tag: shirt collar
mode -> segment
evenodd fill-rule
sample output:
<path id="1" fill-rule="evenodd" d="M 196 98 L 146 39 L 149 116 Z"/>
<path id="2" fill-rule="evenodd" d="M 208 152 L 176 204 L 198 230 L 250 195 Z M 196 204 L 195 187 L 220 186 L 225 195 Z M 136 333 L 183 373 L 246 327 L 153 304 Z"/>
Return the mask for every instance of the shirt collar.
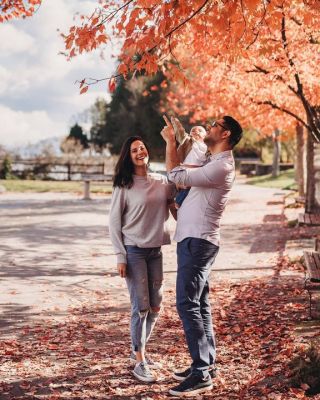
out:
<path id="1" fill-rule="evenodd" d="M 209 156 L 210 161 L 217 160 L 228 157 L 233 157 L 232 150 L 228 150 L 226 151 L 225 151 L 215 154 Z"/>

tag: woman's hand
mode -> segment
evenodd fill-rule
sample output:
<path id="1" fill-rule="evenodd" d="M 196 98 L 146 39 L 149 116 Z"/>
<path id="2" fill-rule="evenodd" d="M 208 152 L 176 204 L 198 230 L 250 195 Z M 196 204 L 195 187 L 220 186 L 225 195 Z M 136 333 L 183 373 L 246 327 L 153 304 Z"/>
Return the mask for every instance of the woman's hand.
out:
<path id="1" fill-rule="evenodd" d="M 120 277 L 125 278 L 126 276 L 126 269 L 127 265 L 124 263 L 118 263 L 117 266 Z"/>

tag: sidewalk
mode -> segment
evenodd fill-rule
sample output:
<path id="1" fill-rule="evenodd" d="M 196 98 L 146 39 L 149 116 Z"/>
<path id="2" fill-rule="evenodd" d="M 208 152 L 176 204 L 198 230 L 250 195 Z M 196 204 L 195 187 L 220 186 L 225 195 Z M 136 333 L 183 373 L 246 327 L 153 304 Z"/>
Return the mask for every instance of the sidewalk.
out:
<path id="1" fill-rule="evenodd" d="M 124 281 L 118 277 L 112 248 L 108 235 L 108 214 L 110 198 L 99 198 L 92 201 L 83 201 L 75 195 L 45 193 L 47 194 L 3 194 L 0 198 L 0 216 L 1 220 L 0 237 L 0 253 L 2 286 L 7 288 L 0 293 L 0 312 L 6 316 L 0 327 L 3 333 L 12 328 L 12 323 L 26 322 L 35 317 L 56 317 L 66 315 L 68 307 L 80 305 L 96 293 L 116 292 L 120 307 L 127 305 L 128 299 Z M 282 233 L 277 227 L 281 221 L 283 193 L 272 190 L 243 185 L 236 185 L 223 220 L 222 229 L 221 249 L 216 261 L 212 280 L 225 278 L 238 279 L 272 274 L 272 266 L 284 245 Z M 168 288 L 174 288 L 176 266 L 175 243 L 164 247 L 165 281 Z M 174 232 L 175 221 L 170 219 L 170 227 Z"/>
<path id="2" fill-rule="evenodd" d="M 169 371 L 162 372 L 160 382 L 151 386 L 137 384 L 128 370 L 123 371 L 128 351 L 129 301 L 124 281 L 116 273 L 115 261 L 107 230 L 110 198 L 98 198 L 92 201 L 83 201 L 75 196 L 56 194 L 7 194 L 0 195 L 0 241 L 1 277 L 0 310 L 2 317 L 0 328 L 0 353 L 3 357 L 0 373 L 3 392 L 1 399 L 19 398 L 24 399 L 110 399 L 167 399 L 167 390 L 172 384 Z M 286 227 L 283 206 L 285 192 L 236 184 L 223 219 L 221 246 L 212 275 L 211 287 L 219 349 L 218 361 L 221 369 L 215 390 L 216 399 L 260 398 L 295 399 L 295 392 L 282 397 L 281 387 L 277 389 L 280 397 L 263 397 L 261 382 L 267 385 L 264 363 L 268 366 L 270 375 L 280 372 L 289 355 L 294 342 L 293 321 L 306 316 L 306 296 L 303 291 L 303 276 L 299 269 L 283 269 L 277 260 L 284 255 L 286 241 L 297 233 Z M 160 354 L 168 370 L 177 367 L 177 361 L 188 363 L 181 327 L 175 311 L 174 292 L 176 270 L 175 243 L 164 247 L 166 297 L 163 315 L 150 348 L 156 354 Z M 269 380 L 276 389 L 279 382 L 275 377 Z M 174 231 L 174 221 L 170 219 L 170 227 Z"/>

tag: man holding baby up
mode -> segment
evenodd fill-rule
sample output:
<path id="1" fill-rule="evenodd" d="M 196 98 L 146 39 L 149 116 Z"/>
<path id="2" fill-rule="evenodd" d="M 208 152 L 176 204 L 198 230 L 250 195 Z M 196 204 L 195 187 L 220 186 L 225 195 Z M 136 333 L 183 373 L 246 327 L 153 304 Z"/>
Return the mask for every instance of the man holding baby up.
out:
<path id="1" fill-rule="evenodd" d="M 219 242 L 220 236 L 219 229 L 221 217 L 226 205 L 235 176 L 235 168 L 232 150 L 242 137 L 242 129 L 239 123 L 233 118 L 229 116 L 224 116 L 208 126 L 203 141 L 210 154 L 204 165 L 196 168 L 189 168 L 185 166 L 179 166 L 179 158 L 177 150 L 175 132 L 184 130 L 179 121 L 172 118 L 171 123 L 165 118 L 167 125 L 160 133 L 166 142 L 166 164 L 169 180 L 180 186 L 191 188 L 178 210 L 176 233 L 174 238 L 177 242 L 177 258 L 178 268 L 177 272 L 176 293 L 177 309 L 182 322 L 188 347 L 192 360 L 191 367 L 175 373 L 173 377 L 182 382 L 168 392 L 173 395 L 184 397 L 204 392 L 212 388 L 212 379 L 215 375 L 215 360 L 216 354 L 215 343 L 209 299 L 209 276 L 211 268 L 219 249 Z"/>

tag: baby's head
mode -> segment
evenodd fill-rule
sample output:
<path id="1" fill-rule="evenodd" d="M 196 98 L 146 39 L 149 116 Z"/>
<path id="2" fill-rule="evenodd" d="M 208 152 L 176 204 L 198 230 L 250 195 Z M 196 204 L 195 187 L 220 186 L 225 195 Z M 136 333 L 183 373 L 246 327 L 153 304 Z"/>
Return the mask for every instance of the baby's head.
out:
<path id="1" fill-rule="evenodd" d="M 207 133 L 205 129 L 201 126 L 193 126 L 190 131 L 190 136 L 195 139 L 194 140 L 198 141 L 203 142 L 203 140 Z"/>

